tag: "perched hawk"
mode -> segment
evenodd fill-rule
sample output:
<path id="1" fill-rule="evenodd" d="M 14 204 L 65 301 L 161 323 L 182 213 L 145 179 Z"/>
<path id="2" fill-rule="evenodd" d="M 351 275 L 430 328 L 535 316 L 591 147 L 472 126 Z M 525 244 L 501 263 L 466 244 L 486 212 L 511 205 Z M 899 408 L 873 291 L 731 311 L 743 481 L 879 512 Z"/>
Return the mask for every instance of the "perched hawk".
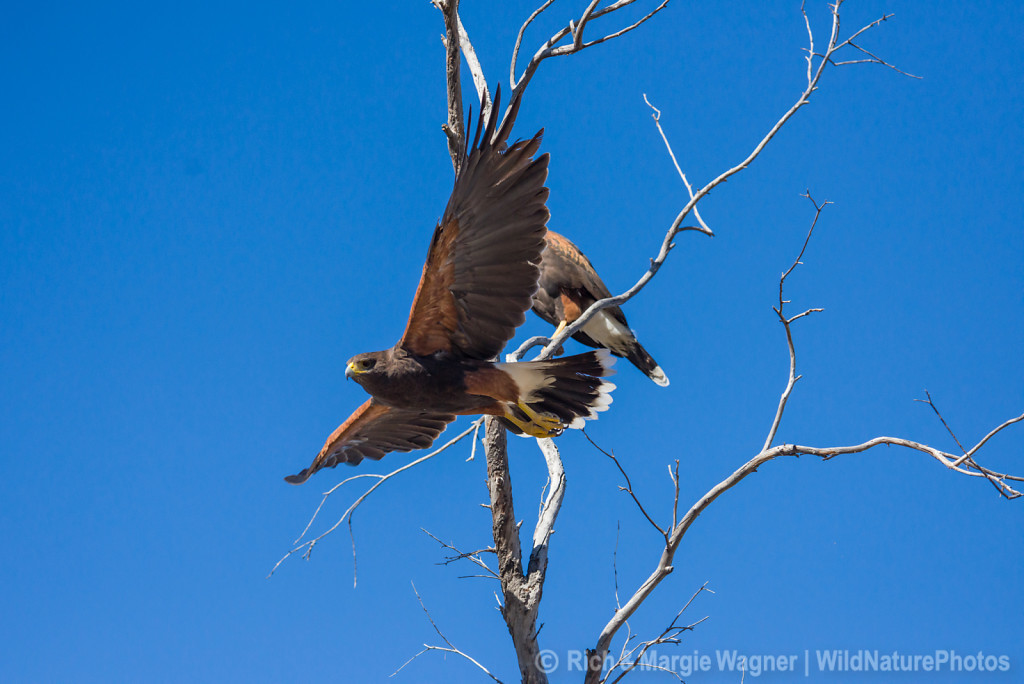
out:
<path id="1" fill-rule="evenodd" d="M 345 376 L 355 380 L 372 396 L 331 435 L 309 468 L 284 479 L 293 484 L 302 483 L 318 470 L 341 463 L 358 464 L 364 458 L 379 459 L 388 452 L 427 448 L 457 415 L 482 414 L 498 416 L 513 431 L 539 437 L 558 436 L 566 426 L 576 428 L 608 407 L 614 385 L 601 379 L 611 374 L 612 357 L 603 350 L 555 360 L 517 363 L 492 362 L 525 318 L 538 282 L 538 268 L 549 214 L 546 207 L 548 155 L 536 157 L 542 131 L 531 139 L 506 146 L 510 124 L 496 134 L 497 96 L 485 130 L 482 116 L 472 146 L 463 150 L 455 185 L 443 217 L 435 229 L 407 325 L 401 340 L 390 350 L 359 354 L 348 361 Z"/>
<path id="2" fill-rule="evenodd" d="M 558 326 L 558 333 L 565 326 L 572 323 L 596 301 L 612 296 L 590 262 L 577 246 L 562 235 L 549 230 L 546 235 L 540 270 L 539 288 L 533 298 L 532 310 L 547 322 Z M 626 358 L 659 385 L 666 386 L 670 383 L 661 368 L 637 340 L 621 308 L 614 306 L 600 311 L 579 331 L 573 335 L 574 339 L 588 346 L 608 349 L 615 355 Z"/>

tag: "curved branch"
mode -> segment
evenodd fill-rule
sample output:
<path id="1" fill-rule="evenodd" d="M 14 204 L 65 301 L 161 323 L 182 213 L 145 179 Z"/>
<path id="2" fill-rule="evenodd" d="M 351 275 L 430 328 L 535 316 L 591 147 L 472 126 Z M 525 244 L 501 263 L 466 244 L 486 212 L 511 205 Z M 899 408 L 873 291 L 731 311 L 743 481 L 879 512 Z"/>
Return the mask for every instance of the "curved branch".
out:
<path id="1" fill-rule="evenodd" d="M 573 49 L 569 50 L 569 46 L 563 46 L 553 51 L 552 56 L 560 56 L 573 53 L 588 47 L 602 43 L 625 34 L 637 28 L 651 18 L 658 12 L 666 6 L 670 0 L 663 0 L 662 3 L 649 13 L 636 22 L 624 28 L 595 40 L 584 43 L 581 40 L 577 48 L 574 40 Z M 594 14 L 592 18 L 597 18 L 620 7 L 609 6 L 602 12 Z M 629 0 L 628 2 L 616 3 L 616 5 L 623 6 L 630 4 L 635 0 Z"/>
<path id="2" fill-rule="evenodd" d="M 295 541 L 296 546 L 283 556 L 273 567 L 268 575 L 269 578 L 284 561 L 294 554 L 304 550 L 303 557 L 308 560 L 315 546 L 319 541 L 333 532 L 347 520 L 351 531 L 351 519 L 356 509 L 379 487 L 393 477 L 434 457 L 476 431 L 483 419 L 482 418 L 475 421 L 465 430 L 435 450 L 386 474 L 362 473 L 345 479 L 324 493 L 323 498 L 303 531 Z M 328 529 L 316 537 L 301 544 L 297 544 L 310 528 L 320 512 L 327 499 L 338 489 L 348 482 L 363 478 L 374 478 L 378 480 L 349 506 L 340 518 Z M 354 586 L 357 581 L 357 575 L 355 571 L 355 546 L 353 540 Z"/>
<path id="3" fill-rule="evenodd" d="M 625 487 L 619 485 L 619 491 L 625 491 L 632 499 L 642 514 L 664 539 L 667 544 L 669 537 L 669 533 L 664 529 L 653 519 L 634 492 L 631 480 L 613 452 L 608 452 L 597 444 L 589 435 L 585 430 L 582 430 L 585 438 L 599 451 L 613 461 L 626 483 Z M 676 496 L 678 496 L 678 479 L 674 477 L 673 481 L 676 486 Z M 675 522 L 673 519 L 673 527 Z"/>
<path id="4" fill-rule="evenodd" d="M 458 655 L 469 661 L 498 684 L 502 684 L 501 680 L 491 673 L 488 669 L 475 659 L 469 655 L 455 647 L 452 643 L 441 631 L 435 622 L 427 609 L 413 583 L 412 587 L 416 597 L 434 630 L 448 646 L 446 647 L 435 646 L 424 644 L 424 649 L 405 662 L 391 676 L 396 674 L 418 657 L 429 651 L 436 651 Z"/>
<path id="5" fill-rule="evenodd" d="M 645 102 L 654 112 L 652 116 L 658 131 L 664 143 L 672 161 L 686 188 L 691 199 L 693 198 L 693 192 L 692 187 L 685 174 L 682 170 L 660 123 L 661 111 L 648 100 L 646 93 L 644 93 L 643 98 Z M 698 208 L 694 205 L 694 215 L 700 225 L 709 236 L 714 234 L 704 221 L 699 212 Z"/>
<path id="6" fill-rule="evenodd" d="M 588 655 L 606 654 L 616 631 L 639 607 L 661 581 L 673 571 L 672 560 L 686 532 L 696 519 L 722 494 L 737 485 L 764 464 L 782 456 L 813 455 L 828 461 L 839 455 L 861 453 L 881 445 L 899 446 L 929 455 L 950 469 L 968 476 L 994 478 L 1001 482 L 1007 499 L 1020 497 L 1021 493 L 1011 488 L 1005 481 L 1024 481 L 1023 477 L 995 473 L 989 470 L 974 471 L 954 465 L 959 460 L 956 456 L 922 443 L 900 438 L 881 436 L 856 445 L 829 447 L 816 447 L 791 444 L 777 446 L 760 452 L 702 496 L 684 515 L 674 529 L 655 570 L 603 629 L 594 650 L 588 651 Z M 986 440 L 1010 425 L 1024 420 L 1024 414 L 1003 422 L 970 451 L 975 453 Z"/>
<path id="7" fill-rule="evenodd" d="M 555 1 L 553 0 L 546 0 L 543 5 L 533 12 L 524 23 L 519 30 L 512 54 L 510 69 L 510 88 L 514 90 L 516 85 L 516 64 L 525 31 L 534 20 Z"/>
<path id="8" fill-rule="evenodd" d="M 681 227 L 684 220 L 696 207 L 697 203 L 719 185 L 746 168 L 755 160 L 783 126 L 803 107 L 809 102 L 834 54 L 864 32 L 892 16 L 886 15 L 859 30 L 842 43 L 838 40 L 840 21 L 838 13 L 843 1 L 838 0 L 831 6 L 833 19 L 828 46 L 825 53 L 819 55 L 813 49 L 813 39 L 806 13 L 802 10 L 810 35 L 810 48 L 806 57 L 808 64 L 808 78 L 807 85 L 796 101 L 778 120 L 745 158 L 738 164 L 719 175 L 691 196 L 690 200 L 679 213 L 667 231 L 657 257 L 651 261 L 650 268 L 633 287 L 620 295 L 595 302 L 572 324 L 567 326 L 547 345 L 537 358 L 546 358 L 567 339 L 581 329 L 599 311 L 607 307 L 621 305 L 637 294 L 656 273 L 674 245 L 672 241 L 678 233 L 687 230 L 696 230 L 713 237 L 711 230 L 705 227 Z M 814 64 L 815 57 L 820 58 L 815 69 Z"/>
<path id="9" fill-rule="evenodd" d="M 586 8 L 578 21 L 573 28 L 572 32 L 573 36 L 572 51 L 575 52 L 583 49 L 583 36 L 585 28 L 600 1 L 601 0 L 591 0 L 590 4 Z"/>
<path id="10" fill-rule="evenodd" d="M 625 643 L 622 652 L 617 660 L 609 669 L 602 682 L 607 682 L 617 669 L 622 671 L 610 684 L 617 684 L 638 665 L 650 666 L 643 659 L 645 654 L 654 646 L 661 644 L 680 644 L 679 636 L 684 632 L 692 631 L 700 624 L 707 620 L 708 615 L 688 625 L 682 626 L 677 624 L 679 619 L 701 592 L 715 593 L 706 587 L 709 582 L 705 582 L 690 598 L 678 612 L 670 623 L 659 636 L 649 641 L 641 642 L 627 652 Z M 684 681 L 674 669 L 665 670 L 675 676 L 680 683 Z"/>
<path id="11" fill-rule="evenodd" d="M 786 279 L 794 270 L 800 264 L 822 211 L 831 202 L 826 201 L 819 206 L 811 197 L 809 191 L 805 195 L 815 206 L 816 212 L 805 240 L 799 254 L 787 271 L 780 277 L 778 307 L 773 309 L 784 326 L 790 358 L 789 373 L 787 385 L 782 394 L 770 429 L 761 451 L 768 449 L 775 439 L 789 397 L 801 376 L 796 375 L 796 356 L 791 327 L 791 323 L 809 314 L 824 311 L 820 308 L 810 309 L 791 318 L 786 318 L 783 313 L 784 305 L 789 302 L 783 299 L 783 290 Z"/>
<path id="12" fill-rule="evenodd" d="M 520 77 L 516 79 L 516 63 L 526 29 L 537 17 L 552 4 L 553 0 L 546 0 L 538 9 L 533 12 L 520 29 L 513 52 L 510 70 L 510 83 L 513 89 L 501 124 L 514 122 L 522 96 L 541 63 L 546 59 L 557 56 L 566 56 L 625 34 L 637 28 L 663 9 L 670 0 L 664 0 L 653 10 L 636 22 L 624 28 L 589 42 L 584 42 L 584 30 L 590 22 L 632 4 L 637 0 L 619 0 L 601 9 L 597 9 L 600 0 L 591 0 L 578 18 L 571 19 L 567 26 L 560 29 L 543 43 L 536 51 Z M 569 35 L 571 38 L 570 42 L 563 45 L 558 44 Z"/>

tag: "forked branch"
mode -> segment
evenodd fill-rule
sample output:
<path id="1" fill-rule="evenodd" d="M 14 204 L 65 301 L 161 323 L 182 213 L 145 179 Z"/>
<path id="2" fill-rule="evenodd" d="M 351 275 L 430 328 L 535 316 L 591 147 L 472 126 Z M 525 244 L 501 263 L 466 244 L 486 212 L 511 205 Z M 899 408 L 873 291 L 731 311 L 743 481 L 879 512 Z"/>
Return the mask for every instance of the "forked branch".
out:
<path id="1" fill-rule="evenodd" d="M 788 346 L 790 361 L 788 382 L 780 398 L 779 404 L 767 437 L 761 451 L 768 449 L 774 441 L 778 429 L 789 397 L 796 383 L 801 376 L 796 375 L 796 357 L 791 328 L 792 323 L 799 319 L 812 313 L 822 312 L 823 308 L 811 308 L 788 319 L 784 314 L 784 307 L 789 301 L 784 299 L 784 289 L 785 281 L 798 265 L 802 264 L 802 259 L 812 236 L 823 209 L 832 202 L 826 201 L 820 205 L 813 200 L 808 189 L 804 196 L 808 198 L 815 207 L 815 214 L 806 238 L 797 257 L 787 271 L 780 276 L 779 287 L 778 306 L 773 308 L 784 327 Z"/>
<path id="2" fill-rule="evenodd" d="M 431 616 L 413 583 L 412 587 L 418 601 L 431 625 L 440 638 L 445 642 L 446 646 L 440 646 L 424 644 L 423 650 L 413 656 L 402 665 L 391 675 L 392 677 L 420 656 L 430 651 L 437 651 L 457 655 L 469 661 L 498 684 L 502 684 L 501 680 L 494 675 L 484 666 L 478 661 L 469 655 L 455 647 L 452 643 L 441 631 Z"/>
<path id="3" fill-rule="evenodd" d="M 547 561 L 547 546 L 564 492 L 564 473 L 556 450 L 544 448 L 552 488 L 539 515 L 527 569 L 524 564 L 512 501 L 503 427 L 495 419 L 486 419 L 486 448 L 495 548 L 505 601 L 502 610 L 516 649 L 524 682 L 546 682 L 546 675 L 537 666 L 536 618 Z M 712 230 L 697 211 L 698 203 L 719 185 L 749 166 L 778 132 L 812 98 L 827 67 L 870 62 L 896 69 L 858 44 L 862 35 L 892 15 L 886 15 L 841 41 L 839 11 L 843 0 L 831 4 L 832 26 L 825 50 L 817 50 L 807 14 L 803 13 L 809 37 L 806 87 L 790 108 L 773 125 L 744 159 L 695 191 L 681 169 L 661 127 L 660 114 L 653 106 L 655 122 L 684 184 L 689 198 L 666 232 L 656 257 L 634 286 L 620 295 L 596 302 L 583 315 L 552 339 L 534 338 L 525 342 L 514 355 L 518 360 L 533 346 L 547 343 L 538 358 L 547 358 L 603 308 L 623 304 L 642 290 L 665 261 L 679 232 L 694 230 L 713 236 Z M 800 261 L 800 256 L 781 279 L 777 314 L 785 329 L 790 353 L 790 377 L 761 452 L 699 500 L 680 518 L 678 514 L 678 475 L 673 477 L 676 494 L 671 526 L 659 526 L 649 514 L 648 519 L 666 540 L 657 569 L 605 626 L 591 655 L 598 655 L 602 664 L 616 631 L 672 569 L 671 560 L 690 523 L 719 495 L 736 484 L 763 463 L 783 455 L 809 454 L 829 458 L 842 453 L 856 453 L 884 443 L 925 451 L 960 472 L 1004 483 L 1014 478 L 984 470 L 974 462 L 971 451 L 951 461 L 946 453 L 911 441 L 883 437 L 858 445 L 825 449 L 787 445 L 772 447 L 788 398 L 799 376 L 795 375 L 795 353 L 790 326 L 816 308 L 791 316 L 785 316 L 782 290 L 785 279 Z M 632 4 L 636 0 L 618 0 L 599 9 L 600 0 L 590 0 L 577 16 L 540 45 L 520 74 L 516 62 L 528 28 L 554 1 L 546 0 L 524 23 L 517 36 L 510 69 L 511 93 L 502 125 L 514 122 L 522 96 L 541 63 L 550 57 L 573 54 L 637 28 L 669 4 L 664 0 L 638 21 L 590 40 L 586 36 L 596 21 Z M 455 12 L 455 22 L 446 15 L 446 36 L 456 35 L 470 70 L 483 108 L 488 106 L 491 97 L 467 33 L 449 1 L 433 0 L 442 10 Z M 586 681 L 594 683 L 601 680 L 599 669 L 588 671 Z M 846 49 L 858 53 L 854 59 L 836 59 Z M 692 212 L 699 226 L 683 226 L 683 222 Z M 448 80 L 458 76 L 449 63 Z M 627 478 L 627 490 L 640 505 Z M 991 434 L 1008 425 L 1021 418 L 1010 420 Z M 815 224 L 822 207 L 816 206 Z"/>
<path id="4" fill-rule="evenodd" d="M 601 681 L 616 684 L 639 665 L 643 665 L 646 669 L 661 670 L 673 675 L 681 682 L 684 681 L 675 670 L 660 667 L 654 664 L 644 662 L 644 657 L 653 646 L 664 644 L 678 645 L 682 634 L 687 631 L 692 631 L 700 624 L 707 620 L 708 615 L 688 625 L 680 625 L 678 621 L 701 592 L 714 593 L 705 582 L 690 598 L 674 617 L 668 626 L 656 637 L 647 641 L 643 641 L 626 650 L 632 638 L 627 637 L 618 658 L 608 669 L 607 673 Z M 615 679 L 610 678 L 617 673 Z"/>
<path id="5" fill-rule="evenodd" d="M 553 0 L 547 0 L 538 9 L 531 14 L 520 29 L 513 51 L 510 69 L 510 83 L 512 90 L 506 115 L 514 116 L 523 93 L 542 62 L 551 57 L 571 55 L 590 47 L 621 36 L 639 27 L 654 16 L 668 5 L 669 0 L 663 0 L 639 20 L 616 30 L 612 30 L 600 37 L 590 40 L 585 40 L 585 30 L 593 21 L 610 15 L 636 2 L 636 0 L 618 0 L 598 9 L 599 0 L 591 0 L 579 15 L 570 20 L 567 25 L 559 29 L 537 49 L 520 76 L 517 77 L 517 63 L 524 36 L 529 26 L 552 4 Z"/>
<path id="6" fill-rule="evenodd" d="M 480 418 L 473 423 L 465 430 L 435 450 L 386 474 L 361 473 L 343 480 L 324 493 L 321 501 L 303 531 L 293 543 L 293 548 L 276 563 L 268 575 L 272 575 L 283 562 L 293 555 L 301 552 L 304 559 L 309 559 L 316 544 L 347 521 L 352 542 L 353 558 L 353 575 L 354 587 L 357 582 L 357 560 L 352 523 L 352 517 L 357 508 L 379 487 L 392 478 L 431 459 L 476 431 L 484 419 Z M 371 486 L 349 506 L 338 520 L 329 528 L 317 536 L 304 542 L 299 543 L 312 526 L 329 497 L 347 483 L 364 478 L 376 479 L 375 483 Z"/>
<path id="7" fill-rule="evenodd" d="M 824 52 L 817 52 L 814 46 L 814 36 L 805 10 L 801 8 L 810 39 L 806 59 L 807 67 L 807 83 L 803 91 L 791 107 L 784 113 L 741 162 L 717 176 L 696 192 L 690 191 L 690 199 L 680 211 L 666 233 L 657 256 L 651 260 L 651 265 L 633 287 L 620 295 L 595 302 L 572 324 L 567 326 L 549 342 L 538 358 L 547 358 L 566 340 L 581 329 L 599 311 L 610 306 L 620 306 L 637 294 L 653 278 L 673 247 L 676 235 L 682 231 L 695 230 L 713 236 L 712 230 L 702 223 L 699 227 L 681 226 L 687 216 L 696 209 L 698 203 L 716 187 L 749 166 L 761 153 L 767 145 L 788 121 L 809 102 L 812 95 L 818 88 L 824 73 L 838 52 L 850 46 L 850 42 L 892 16 L 887 15 L 863 27 L 846 40 L 840 40 L 840 10 L 843 0 L 837 0 L 831 7 L 832 23 L 828 44 Z M 660 112 L 656 111 L 655 118 L 660 130 Z"/>
<path id="8" fill-rule="evenodd" d="M 822 211 L 828 202 L 819 205 L 806 193 L 815 208 L 814 218 L 798 257 L 780 278 L 778 306 L 773 308 L 784 328 L 789 352 L 789 375 L 764 446 L 760 452 L 702 496 L 671 529 L 654 571 L 623 606 L 619 607 L 601 632 L 595 648 L 587 651 L 588 674 L 585 681 L 591 683 L 600 681 L 601 670 L 615 634 L 650 595 L 661 581 L 672 572 L 674 555 L 690 526 L 721 494 L 735 486 L 766 463 L 780 457 L 809 455 L 828 460 L 840 455 L 862 453 L 880 445 L 898 446 L 929 455 L 951 471 L 970 477 L 980 477 L 989 481 L 1004 498 L 1013 499 L 1022 496 L 1015 483 L 1024 482 L 1024 477 L 994 471 L 979 464 L 974 458 L 980 448 L 994 436 L 1011 425 L 1024 420 L 1024 414 L 1007 420 L 992 430 L 968 451 L 961 446 L 962 455 L 955 455 L 923 443 L 896 437 L 880 436 L 859 444 L 834 447 L 819 447 L 788 444 L 771 447 L 782 419 L 788 398 L 800 376 L 796 375 L 796 355 L 791 326 L 797 320 L 820 309 L 810 309 L 792 316 L 785 316 L 783 290 L 786 279 L 801 262 Z M 960 442 L 941 415 L 929 394 L 927 401 L 959 447 Z M 655 527 L 661 530 L 633 496 L 642 513 Z M 678 478 L 674 477 L 676 497 L 678 503 Z M 627 486 L 630 480 L 623 471 Z"/>

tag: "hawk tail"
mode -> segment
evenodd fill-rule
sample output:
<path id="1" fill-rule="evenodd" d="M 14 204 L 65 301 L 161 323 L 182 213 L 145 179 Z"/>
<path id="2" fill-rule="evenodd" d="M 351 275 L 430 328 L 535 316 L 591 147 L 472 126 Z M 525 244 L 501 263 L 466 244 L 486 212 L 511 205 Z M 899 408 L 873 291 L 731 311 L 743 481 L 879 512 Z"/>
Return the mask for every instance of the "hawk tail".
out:
<path id="1" fill-rule="evenodd" d="M 624 357 L 659 386 L 667 386 L 670 381 L 657 363 L 638 341 L 633 331 L 629 328 L 621 311 L 613 311 L 613 309 L 606 309 L 599 312 L 573 337 L 584 343 L 607 348 L 617 356 Z M 619 319 L 613 314 L 618 313 Z"/>
<path id="2" fill-rule="evenodd" d="M 500 419 L 508 428 L 517 434 L 539 437 L 551 437 L 559 434 L 566 428 L 582 429 L 585 420 L 597 418 L 597 412 L 606 411 L 612 400 L 610 393 L 616 386 L 602 379 L 613 374 L 614 357 L 605 348 L 583 354 L 551 360 L 516 363 L 498 363 L 497 367 L 512 377 L 519 389 L 518 403 L 505 402 L 505 415 Z"/>
<path id="3" fill-rule="evenodd" d="M 658 385 L 663 386 L 669 385 L 669 380 L 663 371 L 657 363 L 638 341 L 634 338 L 629 346 L 621 352 L 623 356 Z"/>

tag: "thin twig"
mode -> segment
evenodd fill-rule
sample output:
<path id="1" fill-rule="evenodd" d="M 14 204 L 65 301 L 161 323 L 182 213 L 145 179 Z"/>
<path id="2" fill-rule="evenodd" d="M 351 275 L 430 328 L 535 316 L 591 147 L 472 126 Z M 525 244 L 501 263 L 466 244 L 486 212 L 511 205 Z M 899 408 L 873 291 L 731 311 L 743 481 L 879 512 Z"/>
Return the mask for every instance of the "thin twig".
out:
<path id="1" fill-rule="evenodd" d="M 778 306 L 773 308 L 784 327 L 789 353 L 790 364 L 787 384 L 782 394 L 770 429 L 761 451 L 768 449 L 774 440 L 781 422 L 788 400 L 797 382 L 802 376 L 796 375 L 796 354 L 792 334 L 791 326 L 793 322 L 809 314 L 824 311 L 820 308 L 809 309 L 788 319 L 784 314 L 784 305 L 788 302 L 784 298 L 784 289 L 785 281 L 798 265 L 802 264 L 802 259 L 821 214 L 825 207 L 832 203 L 826 200 L 820 205 L 812 198 L 808 190 L 803 196 L 807 197 L 815 208 L 815 213 L 806 237 L 799 254 L 786 272 L 781 275 L 779 282 Z"/>
<path id="2" fill-rule="evenodd" d="M 668 533 L 662 527 L 658 525 L 648 513 L 633 491 L 631 481 L 628 475 L 614 454 L 605 450 L 597 444 L 593 440 L 585 430 L 581 430 L 588 441 L 599 451 L 613 461 L 627 483 L 626 487 L 619 486 L 619 490 L 627 492 L 648 522 L 662 535 L 667 543 L 668 537 Z"/>
<path id="3" fill-rule="evenodd" d="M 440 630 L 429 613 L 416 589 L 414 584 L 411 585 L 419 603 L 435 631 L 447 645 L 447 647 L 435 646 L 424 644 L 424 649 L 405 662 L 394 672 L 389 676 L 393 677 L 411 662 L 428 651 L 437 651 L 459 655 L 469 661 L 486 674 L 493 680 L 499 684 L 502 684 L 501 680 L 491 673 L 488 669 L 475 659 L 467 654 L 456 648 L 452 643 Z"/>
<path id="4" fill-rule="evenodd" d="M 439 448 L 385 475 L 375 474 L 362 474 L 348 478 L 326 492 L 324 497 L 307 526 L 307 530 L 322 508 L 327 497 L 347 482 L 365 477 L 378 478 L 376 482 L 350 505 L 343 514 L 329 529 L 312 539 L 296 546 L 283 556 L 274 566 L 267 577 L 271 576 L 283 562 L 291 556 L 305 549 L 303 557 L 308 560 L 316 544 L 337 529 L 343 522 L 348 521 L 351 535 L 351 521 L 353 513 L 366 498 L 381 485 L 393 477 L 430 459 L 441 453 L 475 431 L 478 425 L 484 418 L 480 418 L 461 433 L 447 442 Z M 355 544 L 353 539 L 353 553 L 354 565 L 356 561 Z"/>
<path id="5" fill-rule="evenodd" d="M 993 485 L 1000 494 L 1005 494 L 1003 479 L 1014 479 L 1010 476 L 1000 475 L 992 472 L 981 466 L 973 459 L 972 454 L 976 449 L 969 452 L 965 449 L 942 415 L 933 401 L 929 392 L 925 390 L 927 400 L 923 400 L 917 399 L 916 401 L 929 404 L 963 454 L 953 464 L 954 467 L 959 467 L 965 464 L 969 469 L 973 469 L 985 476 Z"/>
<path id="6" fill-rule="evenodd" d="M 568 24 L 557 31 L 537 49 L 520 76 L 516 75 L 516 66 L 525 31 L 536 18 L 552 4 L 553 0 L 546 0 L 538 9 L 533 12 L 520 28 L 513 51 L 510 69 L 510 83 L 512 90 L 502 124 L 513 121 L 526 88 L 542 62 L 551 57 L 567 56 L 620 36 L 639 27 L 667 6 L 669 0 L 664 0 L 654 9 L 639 20 L 630 25 L 591 41 L 584 41 L 584 30 L 589 23 L 632 4 L 636 0 L 619 0 L 597 10 L 598 0 L 591 0 L 580 15 L 569 20 Z M 562 40 L 569 37 L 568 43 L 560 45 Z"/>
<path id="7" fill-rule="evenodd" d="M 925 389 L 926 400 L 915 399 L 914 401 L 926 403 L 930 406 L 949 434 L 966 457 L 967 452 L 949 426 L 933 401 L 929 391 Z"/>
<path id="8" fill-rule="evenodd" d="M 674 473 L 671 467 L 669 469 L 670 478 L 673 483 L 674 494 L 672 516 L 672 528 L 674 529 L 677 523 L 678 513 L 678 506 L 680 485 L 679 472 L 680 459 L 675 459 L 675 468 Z"/>
<path id="9" fill-rule="evenodd" d="M 619 588 L 617 568 L 617 553 L 620 539 L 621 525 L 619 521 L 617 521 L 615 546 L 613 550 L 613 567 L 614 589 L 614 594 L 616 606 L 617 609 L 621 609 L 621 603 L 619 597 Z"/>
<path id="10" fill-rule="evenodd" d="M 609 668 L 608 672 L 602 681 L 607 682 L 617 668 L 623 670 L 611 683 L 616 684 L 620 681 L 630 672 L 639 665 L 643 665 L 646 669 L 658 669 L 671 673 L 681 682 L 683 681 L 678 672 L 649 663 L 644 662 L 643 657 L 653 646 L 661 644 L 680 644 L 680 634 L 686 631 L 692 631 L 700 624 L 709 619 L 709 615 L 691 624 L 683 626 L 677 624 L 679 619 L 701 592 L 715 593 L 706 587 L 709 582 L 705 582 L 690 598 L 686 603 L 677 613 L 669 625 L 663 630 L 661 634 L 653 639 L 639 643 L 627 652 L 623 651 L 615 663 Z"/>
<path id="11" fill-rule="evenodd" d="M 643 98 L 645 102 L 653 111 L 652 117 L 655 123 L 657 129 L 666 147 L 675 168 L 686 188 L 690 198 L 692 200 L 694 196 L 692 187 L 685 174 L 682 170 L 660 123 L 661 111 L 648 100 L 646 93 L 644 93 Z M 713 232 L 700 215 L 699 210 L 695 204 L 694 209 L 694 215 L 698 222 L 705 230 L 706 234 L 713 235 Z"/>
<path id="12" fill-rule="evenodd" d="M 512 54 L 510 69 L 510 88 L 514 89 L 516 85 L 516 64 L 519 52 L 525 32 L 531 23 L 545 10 L 555 1 L 553 0 L 546 0 L 543 5 L 533 12 L 524 23 L 519 30 Z"/>
<path id="13" fill-rule="evenodd" d="M 497 553 L 495 548 L 491 547 L 470 552 L 464 552 L 457 548 L 453 545 L 443 541 L 424 528 L 420 530 L 430 537 L 444 548 L 449 550 L 457 555 L 451 556 L 447 556 L 444 561 L 437 564 L 446 566 L 463 559 L 469 560 L 482 569 L 486 571 L 489 575 L 475 575 L 471 577 L 489 577 L 495 579 L 500 579 L 499 575 L 492 570 L 478 555 L 482 553 Z"/>

